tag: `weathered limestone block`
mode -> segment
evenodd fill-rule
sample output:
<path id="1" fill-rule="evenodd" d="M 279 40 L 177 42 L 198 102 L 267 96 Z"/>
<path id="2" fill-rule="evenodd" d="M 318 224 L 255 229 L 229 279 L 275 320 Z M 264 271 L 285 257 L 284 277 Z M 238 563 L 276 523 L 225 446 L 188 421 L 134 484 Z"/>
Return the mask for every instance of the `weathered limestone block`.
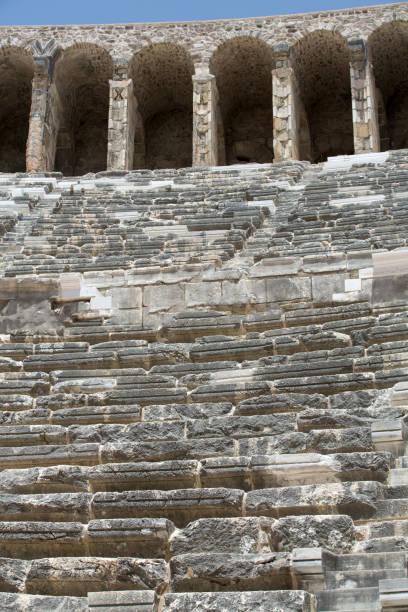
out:
<path id="1" fill-rule="evenodd" d="M 347 514 L 353 519 L 368 518 L 373 516 L 376 511 L 376 501 L 382 498 L 383 491 L 380 483 L 367 481 L 366 482 L 344 483 L 330 483 L 322 485 L 309 485 L 256 490 L 248 492 L 245 501 L 245 510 L 247 515 L 280 517 L 281 516 L 309 514 L 330 514 L 334 513 Z"/>
<path id="2" fill-rule="evenodd" d="M 101 592 L 90 592 L 87 599 L 89 612 L 93 610 L 97 612 L 108 612 L 115 611 L 120 612 L 129 608 L 136 612 L 155 612 L 156 595 L 154 591 L 143 590 L 141 591 L 123 591 Z"/>
<path id="3" fill-rule="evenodd" d="M 100 558 L 88 556 L 75 558 L 51 558 L 34 560 L 31 564 L 26 580 L 26 589 L 33 593 L 48 595 L 67 595 L 85 597 L 89 591 L 147 590 L 158 589 L 159 593 L 165 586 L 167 581 L 167 567 L 164 560 L 153 559 L 149 560 L 130 558 Z"/>
<path id="4" fill-rule="evenodd" d="M 222 517 L 226 515 L 230 517 L 240 517 L 243 513 L 243 502 L 244 494 L 242 490 L 222 488 L 210 488 L 194 489 L 190 488 L 165 491 L 154 490 L 113 492 L 99 492 L 94 494 L 91 503 L 91 511 L 96 518 L 141 517 L 166 517 L 175 523 L 177 527 L 184 527 L 191 521 L 202 518 Z"/>
<path id="5" fill-rule="evenodd" d="M 19 522 L 0 522 L 0 541 L 2 556 L 24 559 L 55 555 L 70 556 L 85 554 L 85 550 L 83 538 L 84 526 L 80 523 L 34 522 L 23 521 Z"/>
<path id="6" fill-rule="evenodd" d="M 262 590 L 286 589 L 291 587 L 292 580 L 290 571 L 291 563 L 290 555 L 283 553 L 255 554 L 242 554 L 216 553 L 191 553 L 177 556 L 170 559 L 171 587 L 174 592 L 193 591 L 201 592 L 210 590 L 215 591 Z"/>
<path id="7" fill-rule="evenodd" d="M 207 553 L 211 552 L 218 553 L 230 553 L 251 554 L 267 552 L 271 551 L 270 536 L 274 521 L 270 519 L 250 517 L 246 518 L 202 519 L 191 523 L 184 529 L 173 534 L 170 541 L 170 554 L 179 555 L 193 553 Z"/>
<path id="8" fill-rule="evenodd" d="M 99 444 L 73 444 L 71 445 L 53 445 L 6 447 L 0 448 L 0 465 L 2 469 L 19 468 L 27 468 L 34 465 L 41 466 L 51 466 L 61 464 L 65 465 L 69 464 L 78 465 L 94 465 L 99 463 L 98 453 L 99 449 Z"/>
<path id="9" fill-rule="evenodd" d="M 2 592 L 20 593 L 24 591 L 26 578 L 30 565 L 29 561 L 18 559 L 2 558 L 0 560 L 0 587 Z"/>
<path id="10" fill-rule="evenodd" d="M 292 516 L 281 518 L 273 524 L 271 533 L 273 548 L 280 551 L 290 551 L 295 548 L 318 547 L 322 547 L 335 553 L 346 553 L 352 550 L 356 537 L 356 531 L 352 520 L 349 516 L 345 515 L 332 516 L 328 515 L 320 516 Z"/>
<path id="11" fill-rule="evenodd" d="M 88 476 L 90 486 L 92 491 L 121 491 L 135 488 L 144 490 L 154 488 L 168 490 L 178 488 L 193 488 L 196 482 L 198 463 L 195 461 L 174 461 L 150 463 L 143 462 L 135 463 L 109 464 L 105 466 L 97 466 L 89 469 Z"/>
<path id="12" fill-rule="evenodd" d="M 204 439 L 159 441 L 133 442 L 121 442 L 104 444 L 100 449 L 101 463 L 116 462 L 159 461 L 178 460 L 185 460 L 194 459 L 198 460 L 213 456 L 233 456 L 235 453 L 235 447 L 234 440 L 227 438 Z"/>
<path id="13" fill-rule="evenodd" d="M 90 468 L 81 466 L 59 465 L 57 466 L 40 468 L 12 469 L 5 469 L 0 474 L 0 490 L 5 493 L 30 494 L 67 493 L 83 491 L 87 493 L 88 489 L 87 474 Z"/>
<path id="14" fill-rule="evenodd" d="M 86 522 L 89 520 L 89 504 L 92 497 L 86 493 L 53 493 L 55 494 L 29 495 L 0 494 L 0 521 L 7 521 L 29 520 L 34 521 L 66 521 L 70 520 Z"/>
<path id="15" fill-rule="evenodd" d="M 328 401 L 325 396 L 316 394 L 271 394 L 248 399 L 240 402 L 237 406 L 234 414 L 248 415 L 253 414 L 268 414 L 288 412 L 299 412 L 308 409 L 324 409 L 328 407 Z"/>
<path id="16" fill-rule="evenodd" d="M 8 610 L 16 612 L 48 612 L 52 610 L 56 612 L 88 612 L 88 602 L 86 597 L 58 597 L 35 595 L 20 594 L 16 595 L 9 593 L 0 593 L 0 608 L 5 611 Z"/>
<path id="17" fill-rule="evenodd" d="M 157 558 L 166 557 L 168 548 L 168 540 L 174 530 L 174 525 L 167 519 L 141 519 L 133 518 L 131 519 L 113 519 L 93 520 L 88 523 L 87 533 L 89 553 L 94 556 L 104 556 L 108 550 L 110 555 L 150 558 Z"/>
<path id="18" fill-rule="evenodd" d="M 212 592 L 208 593 L 188 593 L 166 594 L 164 611 L 173 612 L 196 612 L 198 604 L 201 610 L 223 612 L 228 612 L 232 609 L 238 612 L 248 612 L 248 610 L 256 612 L 263 612 L 266 610 L 275 610 L 278 612 L 311 612 L 313 596 L 306 592 L 297 590 L 289 591 L 261 591 L 259 590 L 255 592 L 232 592 L 216 593 Z"/>

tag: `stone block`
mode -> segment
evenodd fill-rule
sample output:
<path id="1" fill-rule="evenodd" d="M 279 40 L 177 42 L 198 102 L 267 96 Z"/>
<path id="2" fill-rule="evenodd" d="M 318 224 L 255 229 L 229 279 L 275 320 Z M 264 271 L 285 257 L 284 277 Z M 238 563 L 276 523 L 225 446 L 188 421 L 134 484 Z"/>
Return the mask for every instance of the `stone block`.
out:
<path id="1" fill-rule="evenodd" d="M 288 612 L 312 612 L 312 606 L 313 596 L 306 592 L 297 590 L 292 590 L 284 591 L 280 590 L 274 591 L 262 591 L 258 590 L 255 592 L 229 592 L 219 593 L 215 592 L 199 593 L 173 593 L 165 595 L 165 610 L 171 612 L 195 612 L 198 605 L 203 610 L 209 611 L 226 612 L 230 612 L 231 608 L 236 612 L 263 612 L 267 610 L 274 610 Z"/>
<path id="2" fill-rule="evenodd" d="M 155 591 L 149 590 L 143 590 L 139 591 L 129 591 L 89 592 L 87 600 L 89 612 L 93 611 L 100 612 L 125 612 L 130 609 L 135 612 L 154 612 L 156 600 L 156 595 Z"/>

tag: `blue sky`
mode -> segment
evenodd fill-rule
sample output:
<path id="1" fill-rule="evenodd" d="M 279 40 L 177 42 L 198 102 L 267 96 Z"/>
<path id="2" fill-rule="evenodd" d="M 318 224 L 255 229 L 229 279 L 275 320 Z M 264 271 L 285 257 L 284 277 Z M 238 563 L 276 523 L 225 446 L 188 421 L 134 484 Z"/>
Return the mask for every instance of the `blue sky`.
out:
<path id="1" fill-rule="evenodd" d="M 206 0 L 202 2 L 196 0 L 48 0 L 0 0 L 0 25 L 20 25 L 102 23 L 123 23 L 157 21 L 175 21 L 231 18 L 257 16 L 337 9 L 384 4 L 384 1 L 365 0 L 313 0 L 309 3 L 304 0 L 287 0 L 283 2 L 260 0 Z"/>

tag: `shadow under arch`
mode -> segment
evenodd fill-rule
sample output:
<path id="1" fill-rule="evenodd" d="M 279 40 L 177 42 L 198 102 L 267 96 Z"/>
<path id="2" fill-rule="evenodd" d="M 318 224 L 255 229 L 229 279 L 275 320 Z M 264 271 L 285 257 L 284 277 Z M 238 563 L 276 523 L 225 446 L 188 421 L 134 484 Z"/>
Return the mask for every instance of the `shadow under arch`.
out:
<path id="1" fill-rule="evenodd" d="M 408 148 L 408 22 L 400 21 L 394 21 L 382 25 L 371 34 L 368 41 L 368 45 L 371 56 L 376 86 L 376 96 L 380 138 L 380 149 L 383 150 Z"/>
<path id="2" fill-rule="evenodd" d="M 136 105 L 135 115 L 134 168 L 173 168 L 188 167 L 192 165 L 193 105 L 193 87 L 192 78 L 194 71 L 192 58 L 183 46 L 168 42 L 163 42 L 150 45 L 142 49 L 133 56 L 129 69 L 129 77 L 133 80 Z"/>
<path id="3" fill-rule="evenodd" d="M 109 80 L 113 75 L 113 62 L 109 53 L 102 47 L 89 43 L 80 43 L 66 49 L 58 60 L 55 67 L 55 83 L 57 92 L 59 117 L 59 128 L 55 164 L 55 169 L 69 176 L 78 175 L 105 170 L 107 162 L 108 125 L 109 113 Z"/>
<path id="4" fill-rule="evenodd" d="M 297 83 L 295 101 L 297 109 L 297 138 L 299 146 L 299 159 L 316 163 L 326 160 L 328 156 L 333 156 L 353 153 L 354 149 L 350 76 L 350 53 L 347 41 L 340 34 L 326 30 L 317 30 L 303 36 L 291 49 L 291 59 Z"/>
<path id="5" fill-rule="evenodd" d="M 34 70 L 32 55 L 25 49 L 14 46 L 0 47 L 0 172 L 26 172 L 26 151 L 29 125 L 32 91 L 32 81 Z"/>
<path id="6" fill-rule="evenodd" d="M 250 162 L 268 163 L 273 161 L 273 126 L 272 103 L 272 71 L 275 66 L 273 49 L 265 42 L 252 36 L 244 36 L 231 39 L 221 44 L 214 52 L 210 61 L 210 72 L 215 76 L 219 98 L 218 122 L 218 159 L 220 165 Z"/>

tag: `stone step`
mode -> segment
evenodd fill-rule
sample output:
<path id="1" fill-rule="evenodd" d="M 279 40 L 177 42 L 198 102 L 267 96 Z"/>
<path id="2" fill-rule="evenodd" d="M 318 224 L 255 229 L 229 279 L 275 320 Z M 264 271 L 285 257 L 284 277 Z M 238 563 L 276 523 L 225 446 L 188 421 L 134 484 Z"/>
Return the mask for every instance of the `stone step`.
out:
<path id="1" fill-rule="evenodd" d="M 378 587 L 365 587 L 367 588 L 347 589 L 328 589 L 325 591 L 320 591 L 316 593 L 316 612 L 381 612 L 381 607 L 379 600 L 379 596 Z"/>
<path id="2" fill-rule="evenodd" d="M 331 572 L 326 572 L 326 588 L 331 590 L 336 589 L 356 589 L 373 587 L 377 588 L 380 580 L 387 579 L 405 578 L 407 574 L 405 566 L 398 570 L 396 569 L 366 570 L 358 569 L 353 571 Z"/>
<path id="3" fill-rule="evenodd" d="M 167 593 L 164 598 L 164 611 L 169 612 L 194 612 L 199 608 L 221 612 L 228 612 L 232 607 L 237 612 L 247 612 L 251 609 L 255 612 L 262 612 L 266 610 L 285 610 L 285 612 L 313 612 L 313 596 L 305 591 L 293 590 L 281 590 L 273 591 L 267 590 L 259 591 L 211 593 Z"/>

